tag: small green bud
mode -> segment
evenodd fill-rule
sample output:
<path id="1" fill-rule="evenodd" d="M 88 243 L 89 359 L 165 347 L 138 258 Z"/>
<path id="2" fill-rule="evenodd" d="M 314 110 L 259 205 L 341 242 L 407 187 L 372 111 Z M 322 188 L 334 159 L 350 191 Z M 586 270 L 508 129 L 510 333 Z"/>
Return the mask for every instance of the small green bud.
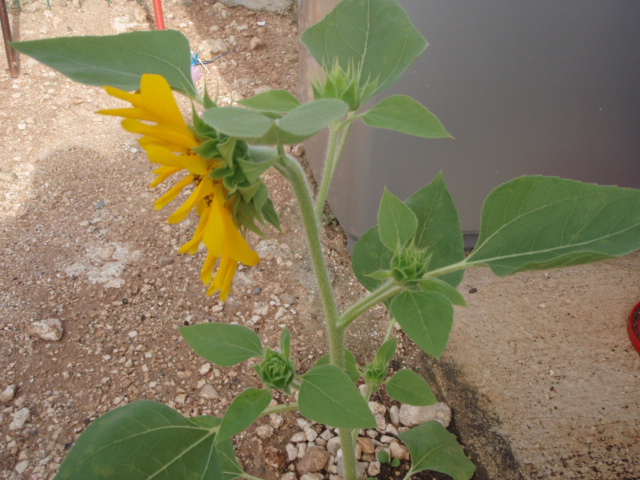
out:
<path id="1" fill-rule="evenodd" d="M 368 81 L 363 84 L 361 77 L 361 73 L 360 68 L 351 63 L 345 70 L 336 60 L 330 68 L 325 68 L 326 77 L 315 82 L 312 87 L 315 99 L 338 99 L 343 101 L 348 104 L 351 111 L 357 110 L 375 88 L 378 82 L 376 81 L 372 82 Z"/>
<path id="2" fill-rule="evenodd" d="M 294 360 L 279 352 L 268 349 L 265 360 L 254 367 L 264 384 L 271 389 L 281 389 L 290 394 L 289 387 L 293 381 L 295 376 L 295 364 Z"/>
<path id="3" fill-rule="evenodd" d="M 431 256 L 426 249 L 417 248 L 412 241 L 400 251 L 396 252 L 391 262 L 391 270 L 393 278 L 397 281 L 407 286 L 413 286 L 419 283 L 427 271 Z"/>
<path id="4" fill-rule="evenodd" d="M 387 375 L 388 371 L 388 363 L 383 360 L 376 357 L 372 363 L 366 365 L 365 370 L 365 379 L 377 385 L 383 383 Z"/>

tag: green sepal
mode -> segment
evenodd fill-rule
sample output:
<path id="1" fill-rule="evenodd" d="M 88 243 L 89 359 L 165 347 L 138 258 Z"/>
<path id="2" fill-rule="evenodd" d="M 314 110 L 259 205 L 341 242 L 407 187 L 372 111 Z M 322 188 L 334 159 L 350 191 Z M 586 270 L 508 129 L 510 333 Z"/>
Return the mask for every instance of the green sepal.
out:
<path id="1" fill-rule="evenodd" d="M 253 368 L 258 374 L 265 385 L 271 389 L 279 389 L 289 393 L 290 391 L 289 387 L 293 381 L 295 376 L 295 362 L 287 355 L 283 353 L 268 349 L 265 360 Z"/>
<path id="2" fill-rule="evenodd" d="M 382 344 L 378 350 L 373 360 L 365 366 L 365 371 L 364 376 L 366 380 L 377 385 L 383 383 L 387 375 L 389 367 L 389 364 L 395 353 L 397 345 L 397 338 L 391 338 Z"/>

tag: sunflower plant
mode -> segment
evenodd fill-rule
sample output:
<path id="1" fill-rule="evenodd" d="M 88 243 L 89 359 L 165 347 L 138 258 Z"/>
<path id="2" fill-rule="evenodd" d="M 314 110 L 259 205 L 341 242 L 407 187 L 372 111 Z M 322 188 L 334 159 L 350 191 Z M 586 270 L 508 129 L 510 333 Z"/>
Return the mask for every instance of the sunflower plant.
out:
<path id="1" fill-rule="evenodd" d="M 324 71 L 313 83 L 314 100 L 303 105 L 290 91 L 272 90 L 224 107 L 197 91 L 191 76 L 191 55 L 187 39 L 177 31 L 137 32 L 105 37 L 72 37 L 13 43 L 14 47 L 81 83 L 105 87 L 106 93 L 124 102 L 121 108 L 102 110 L 100 114 L 121 117 L 123 129 L 138 136 L 157 176 L 151 185 L 172 184 L 155 203 L 156 210 L 174 203 L 183 190 L 186 198 L 167 218 L 174 224 L 192 215 L 199 218 L 191 239 L 179 249 L 182 254 L 206 250 L 200 275 L 207 292 L 228 299 L 239 263 L 252 267 L 261 261 L 245 237 L 248 230 L 263 236 L 265 227 L 279 229 L 278 213 L 261 178 L 271 168 L 290 182 L 298 202 L 323 306 L 329 353 L 304 373 L 291 355 L 289 329 L 282 331 L 279 350 L 268 349 L 254 330 L 237 324 L 211 323 L 180 328 L 182 336 L 198 355 L 224 368 L 255 358 L 263 360 L 254 368 L 264 387 L 243 390 L 220 419 L 211 415 L 186 418 L 168 406 L 149 400 L 136 401 L 101 416 L 80 436 L 60 467 L 57 479 L 212 479 L 257 478 L 245 472 L 234 454 L 233 437 L 267 414 L 295 410 L 313 421 L 336 427 L 340 433 L 345 480 L 356 479 L 355 445 L 358 431 L 378 426 L 366 400 L 381 387 L 393 398 L 412 405 L 430 405 L 437 401 L 428 383 L 411 369 L 400 370 L 389 378 L 389 363 L 396 352 L 395 324 L 427 354 L 439 357 L 444 352 L 453 323 L 454 305 L 466 305 L 457 289 L 466 268 L 487 267 L 500 277 L 523 271 L 569 266 L 624 255 L 640 248 L 640 191 L 539 176 L 517 178 L 495 189 L 485 201 L 478 243 L 472 253 L 465 257 L 458 214 L 442 175 L 404 201 L 386 190 L 382 196 L 377 225 L 357 241 L 352 261 L 356 277 L 371 293 L 351 305 L 339 309 L 330 281 L 320 239 L 321 219 L 332 179 L 353 122 L 361 121 L 373 128 L 389 129 L 426 138 L 449 138 L 449 133 L 429 110 L 408 96 L 376 97 L 395 83 L 428 45 L 397 0 L 343 0 L 325 19 L 302 34 L 302 42 Z M 458 480 L 470 480 L 475 468 L 454 436 L 435 420 L 420 425 L 398 435 L 412 455 L 407 478 L 423 470 L 438 470 Z M 391 313 L 386 336 L 368 363 L 360 366 L 343 342 L 350 326 L 368 310 L 383 302 Z M 285 152 L 285 145 L 302 142 L 325 129 L 329 131 L 324 173 L 315 199 L 299 162 Z M 183 117 L 174 96 L 177 92 L 190 98 L 194 107 L 189 122 Z M 272 390 L 283 390 L 293 401 L 273 406 Z"/>

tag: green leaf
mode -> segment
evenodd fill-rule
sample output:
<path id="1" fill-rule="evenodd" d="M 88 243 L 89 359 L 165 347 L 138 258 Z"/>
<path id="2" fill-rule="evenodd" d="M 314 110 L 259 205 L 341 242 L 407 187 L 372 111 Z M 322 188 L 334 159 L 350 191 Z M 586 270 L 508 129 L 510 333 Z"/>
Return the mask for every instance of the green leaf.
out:
<path id="1" fill-rule="evenodd" d="M 424 406 L 436 404 L 437 400 L 428 383 L 422 377 L 412 370 L 403 369 L 397 372 L 387 383 L 387 392 L 389 396 L 403 403 L 418 406 Z"/>
<path id="2" fill-rule="evenodd" d="M 197 354 L 218 365 L 226 367 L 235 365 L 254 357 L 263 357 L 263 349 L 260 337 L 255 331 L 243 326 L 218 323 L 210 323 L 179 328 L 185 340 Z"/>
<path id="3" fill-rule="evenodd" d="M 220 460 L 214 442 L 217 429 L 215 420 L 210 422 L 208 427 L 203 420 L 190 421 L 174 410 L 160 403 L 144 400 L 131 403 L 107 413 L 93 422 L 81 436 L 62 464 L 56 478 L 60 480 L 92 479 L 97 480 L 112 480 L 125 478 L 131 480 L 168 479 L 172 478 L 191 479 L 224 480 L 223 473 Z"/>
<path id="4" fill-rule="evenodd" d="M 296 108 L 301 105 L 297 98 L 287 90 L 271 90 L 240 101 L 239 103 L 247 107 L 262 113 L 274 113 L 279 115 L 283 115 Z"/>
<path id="5" fill-rule="evenodd" d="M 378 213 L 378 229 L 381 241 L 387 248 L 393 251 L 401 250 L 404 245 L 413 237 L 416 232 L 418 222 L 415 214 L 398 198 L 385 188 L 382 198 Z"/>
<path id="6" fill-rule="evenodd" d="M 277 151 L 271 148 L 251 146 L 248 151 L 248 160 L 238 158 L 237 160 L 241 168 L 249 183 L 253 183 L 257 181 L 263 173 L 269 169 L 278 159 L 278 155 Z"/>
<path id="7" fill-rule="evenodd" d="M 290 357 L 291 343 L 291 336 L 288 327 L 285 327 L 281 334 L 280 341 L 280 352 L 286 357 Z"/>
<path id="8" fill-rule="evenodd" d="M 239 433 L 250 426 L 260 415 L 269 404 L 272 398 L 270 392 L 264 389 L 251 388 L 246 390 L 236 397 L 231 404 L 222 420 L 216 442 L 228 439 Z"/>
<path id="9" fill-rule="evenodd" d="M 406 291 L 395 297 L 391 303 L 390 309 L 393 316 L 398 322 L 407 335 L 423 350 L 437 358 L 441 356 L 445 349 L 453 323 L 453 308 L 450 301 L 442 295 L 434 292 Z"/>
<path id="10" fill-rule="evenodd" d="M 108 85 L 128 91 L 139 89 L 141 76 L 146 73 L 159 74 L 166 78 L 171 87 L 194 98 L 198 98 L 198 93 L 191 76 L 191 55 L 188 41 L 184 35 L 176 30 L 134 32 L 111 36 L 95 36 L 67 37 L 11 43 L 17 50 L 60 72 L 74 81 L 87 85 L 100 86 Z"/>
<path id="11" fill-rule="evenodd" d="M 367 82 L 378 80 L 377 86 L 366 93 L 366 97 L 360 99 L 362 104 L 368 99 L 393 85 L 396 81 L 425 49 L 427 43 L 412 23 L 407 14 L 397 0 L 344 0 L 320 22 L 306 30 L 300 39 L 320 65 L 330 68 L 336 59 L 345 72 L 350 64 L 361 67 L 361 77 L 360 84 L 361 90 Z"/>
<path id="12" fill-rule="evenodd" d="M 345 372 L 350 379 L 355 383 L 360 379 L 360 374 L 355 357 L 351 351 L 345 349 Z M 326 354 L 318 359 L 312 368 L 313 369 L 320 366 L 330 364 L 330 355 Z"/>
<path id="13" fill-rule="evenodd" d="M 304 375 L 299 395 L 300 412 L 306 417 L 314 421 L 335 427 L 344 428 L 375 428 L 377 423 L 365 400 L 355 385 L 343 371 L 334 365 L 324 365 L 313 369 Z"/>
<path id="14" fill-rule="evenodd" d="M 447 431 L 438 421 L 429 421 L 398 435 L 409 450 L 411 457 L 412 465 L 407 477 L 424 470 L 432 470 L 450 475 L 455 480 L 470 480 L 475 470 L 475 466 L 465 455 L 455 436 Z"/>
<path id="15" fill-rule="evenodd" d="M 347 104 L 340 100 L 330 99 L 324 99 L 311 102 L 301 106 L 291 111 L 284 117 L 276 121 L 278 127 L 281 131 L 300 139 L 299 141 L 309 138 L 317 133 L 334 121 L 339 119 L 346 115 L 348 108 Z"/>
<path id="16" fill-rule="evenodd" d="M 419 285 L 422 290 L 436 292 L 441 294 L 448 298 L 454 305 L 465 307 L 467 306 L 466 302 L 463 297 L 456 288 L 453 287 L 448 283 L 438 278 L 429 278 L 422 281 Z"/>
<path id="17" fill-rule="evenodd" d="M 382 344 L 378 350 L 374 359 L 374 362 L 378 361 L 382 364 L 388 365 L 391 360 L 396 352 L 397 344 L 397 338 L 393 337 Z"/>
<path id="18" fill-rule="evenodd" d="M 397 344 L 397 338 L 391 338 L 382 344 L 379 348 L 374 358 L 365 368 L 365 378 L 370 382 L 372 382 L 376 385 L 383 383 L 388 373 L 389 364 L 395 353 Z"/>
<path id="19" fill-rule="evenodd" d="M 396 95 L 384 99 L 370 110 L 363 114 L 362 118 L 365 123 L 371 127 L 387 129 L 401 132 L 410 135 L 427 138 L 452 138 L 435 115 L 417 101 L 410 97 L 402 95 Z"/>
<path id="20" fill-rule="evenodd" d="M 417 247 L 426 248 L 431 255 L 429 270 L 435 270 L 464 260 L 464 243 L 457 211 L 441 172 L 432 182 L 411 196 L 405 203 L 415 214 L 418 220 L 418 226 L 415 238 Z M 461 282 L 464 272 L 460 271 L 440 277 L 443 280 L 455 287 Z"/>
<path id="21" fill-rule="evenodd" d="M 259 139 L 268 133 L 273 124 L 271 119 L 261 113 L 249 109 L 236 107 L 219 107 L 211 109 L 205 110 L 202 115 L 203 120 L 218 131 L 231 137 L 247 140 Z"/>
<path id="22" fill-rule="evenodd" d="M 243 475 L 244 471 L 240 466 L 235 454 L 233 443 L 231 438 L 220 441 L 217 437 L 215 446 L 222 469 L 224 480 L 232 480 Z M 220 426 L 222 420 L 217 417 L 204 415 L 190 418 L 189 420 L 194 423 L 203 427 L 211 429 Z"/>
<path id="23" fill-rule="evenodd" d="M 352 258 L 352 267 L 359 282 L 370 291 L 372 291 L 379 287 L 383 282 L 383 275 L 376 273 L 382 271 L 388 271 L 390 268 L 393 252 L 384 245 L 381 241 L 377 226 L 371 229 L 359 238 L 354 248 L 354 252 Z"/>
<path id="24" fill-rule="evenodd" d="M 624 255 L 640 249 L 640 190 L 590 184 L 552 177 L 530 176 L 513 180 L 495 189 L 486 200 L 483 207 L 481 228 L 477 246 L 467 259 L 469 265 L 488 265 L 497 276 L 504 276 L 527 270 L 535 270 L 571 266 Z"/>

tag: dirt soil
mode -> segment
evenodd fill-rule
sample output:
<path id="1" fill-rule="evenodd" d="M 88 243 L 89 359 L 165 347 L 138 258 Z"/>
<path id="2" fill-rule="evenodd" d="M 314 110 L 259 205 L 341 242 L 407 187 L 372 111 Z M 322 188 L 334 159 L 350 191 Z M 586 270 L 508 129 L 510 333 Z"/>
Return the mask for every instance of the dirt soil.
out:
<path id="1" fill-rule="evenodd" d="M 325 352 L 321 311 L 292 193 L 275 172 L 265 177 L 284 226 L 269 239 L 248 237 L 263 259 L 256 268 L 243 268 L 236 276 L 231 297 L 224 305 L 206 294 L 198 275 L 204 256 L 180 256 L 177 248 L 190 238 L 195 225 L 193 217 L 176 226 L 166 224 L 170 211 L 153 211 L 152 204 L 161 193 L 147 188 L 155 175 L 134 137 L 122 130 L 117 119 L 98 116 L 93 112 L 122 105 L 99 88 L 80 86 L 26 57 L 21 58 L 21 76 L 11 79 L 4 55 L 0 56 L 0 256 L 0 391 L 14 384 L 16 394 L 6 394 L 0 409 L 0 478 L 52 479 L 68 450 L 93 419 L 114 408 L 139 399 L 151 399 L 168 404 L 187 416 L 224 413 L 232 399 L 246 387 L 259 385 L 250 363 L 238 368 L 220 369 L 197 357 L 181 338 L 177 327 L 214 321 L 236 322 L 255 328 L 268 346 L 275 348 L 282 328 L 290 327 L 301 372 Z M 496 284 L 487 277 L 468 276 L 462 290 L 484 323 L 465 316 L 455 330 L 452 351 L 434 371 L 445 372 L 456 355 L 472 364 L 474 355 L 484 356 L 478 367 L 459 376 L 475 389 L 483 385 L 481 407 L 499 418 L 514 418 L 523 410 L 494 411 L 504 396 L 528 412 L 525 432 L 517 432 L 504 456 L 513 456 L 515 465 L 536 455 L 530 452 L 520 459 L 518 450 L 532 430 L 545 453 L 555 449 L 544 441 L 562 442 L 561 451 L 583 455 L 585 438 L 572 434 L 570 419 L 553 420 L 560 401 L 580 407 L 573 397 L 562 397 L 561 387 L 585 359 L 569 360 L 563 356 L 544 362 L 546 352 L 531 348 L 546 343 L 544 338 L 529 331 L 511 333 L 494 318 L 507 319 L 515 304 L 534 313 L 547 337 L 556 334 L 544 326 L 559 323 L 550 312 L 558 289 L 563 288 L 561 304 L 570 314 L 576 293 L 587 303 L 583 277 L 566 274 L 558 284 L 539 273 L 508 291 L 509 283 Z M 214 2 L 164 0 L 166 27 L 183 31 L 196 51 L 208 40 L 223 40 L 231 53 L 208 65 L 203 80 L 213 92 L 219 87 L 221 104 L 253 95 L 272 87 L 298 92 L 298 35 L 295 12 L 272 14 L 222 7 Z M 22 0 L 22 12 L 12 2 L 11 23 L 15 41 L 73 35 L 96 35 L 154 28 L 151 1 L 105 0 L 68 1 Z M 618 347 L 604 347 L 593 363 L 610 362 L 630 383 L 623 392 L 608 391 L 605 369 L 587 385 L 605 385 L 599 397 L 611 398 L 622 437 L 608 443 L 596 427 L 589 441 L 599 445 L 594 462 L 606 462 L 607 445 L 614 445 L 616 460 L 628 462 L 623 468 L 602 466 L 594 472 L 589 459 L 527 474 L 522 478 L 550 478 L 562 471 L 563 478 L 601 479 L 616 478 L 600 472 L 623 472 L 630 479 L 640 478 L 637 466 L 627 464 L 638 460 L 638 358 L 622 334 L 611 337 Z M 294 430 L 286 424 L 265 442 L 250 433 L 237 439 L 238 454 L 248 471 L 272 480 L 288 465 L 278 454 Z M 324 228 L 325 250 L 341 309 L 365 293 L 353 278 L 342 230 L 333 221 Z M 384 335 L 386 313 L 377 307 L 348 340 L 361 363 Z M 421 354 L 401 335 L 395 368 L 407 366 L 424 372 Z M 65 332 L 59 341 L 44 341 L 32 332 L 32 323 L 53 318 L 60 320 Z M 545 385 L 541 397 L 549 414 L 540 420 L 537 406 L 526 402 L 532 383 Z M 495 337 L 495 347 L 483 338 L 481 348 L 465 348 L 479 338 L 479 328 L 488 328 Z M 626 262 L 635 278 L 631 289 L 639 296 L 637 255 Z M 589 330 L 589 335 L 603 337 L 617 326 Z M 27 408 L 29 413 L 22 427 L 15 424 L 16 416 Z M 541 282 L 546 286 L 523 292 L 529 282 Z M 200 50 L 202 60 L 210 60 L 210 50 Z M 632 307 L 631 299 L 625 297 L 621 310 Z M 492 306 L 475 305 L 482 297 Z M 505 382 L 494 384 L 489 381 L 500 376 Z M 498 474 L 484 478 L 517 478 Z M 607 276 L 595 283 L 607 286 Z M 529 383 L 517 383 L 524 373 Z M 502 391 L 511 382 L 511 394 Z M 578 476 L 573 468 L 585 468 Z"/>

